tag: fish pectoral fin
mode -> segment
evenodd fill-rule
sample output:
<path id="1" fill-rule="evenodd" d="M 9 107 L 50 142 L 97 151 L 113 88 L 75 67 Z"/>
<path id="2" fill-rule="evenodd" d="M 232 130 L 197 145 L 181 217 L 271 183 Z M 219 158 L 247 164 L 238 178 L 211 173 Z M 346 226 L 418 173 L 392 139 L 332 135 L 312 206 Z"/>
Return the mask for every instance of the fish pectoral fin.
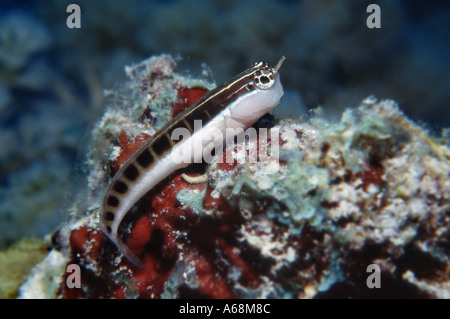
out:
<path id="1" fill-rule="evenodd" d="M 129 260 L 133 265 L 139 268 L 143 268 L 144 266 L 137 256 L 123 243 L 120 240 L 115 243 L 119 250 L 125 258 Z"/>

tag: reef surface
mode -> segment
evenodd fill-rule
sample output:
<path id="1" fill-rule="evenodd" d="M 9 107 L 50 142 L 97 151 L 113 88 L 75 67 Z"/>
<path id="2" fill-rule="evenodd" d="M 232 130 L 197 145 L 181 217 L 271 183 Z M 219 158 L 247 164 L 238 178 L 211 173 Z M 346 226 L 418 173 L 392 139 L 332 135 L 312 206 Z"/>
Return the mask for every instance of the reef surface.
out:
<path id="1" fill-rule="evenodd" d="M 439 137 L 432 136 L 422 127 L 407 118 L 394 101 L 368 97 L 358 106 L 345 110 L 339 120 L 329 119 L 319 108 L 300 118 L 279 120 L 269 114 L 254 125 L 258 128 L 265 127 L 279 132 L 278 141 L 270 140 L 269 148 L 278 145 L 279 161 L 243 161 L 251 148 L 260 146 L 263 136 L 259 135 L 242 145 L 232 145 L 210 165 L 194 165 L 185 171 L 177 172 L 141 199 L 122 224 L 122 239 L 141 260 L 145 267 L 137 268 L 121 255 L 113 243 L 99 229 L 99 216 L 102 197 L 107 184 L 123 162 L 150 136 L 173 116 L 193 103 L 215 85 L 204 78 L 194 78 L 176 72 L 177 61 L 169 55 L 159 55 L 125 69 L 128 79 L 118 90 L 105 92 L 107 105 L 103 116 L 93 129 L 86 159 L 87 185 L 67 212 L 70 217 L 52 236 L 52 249 L 46 258 L 35 267 L 19 291 L 19 297 L 52 298 L 361 298 L 380 297 L 450 298 L 449 226 L 450 220 L 450 151 L 447 130 Z M 369 288 L 367 284 L 370 264 L 378 265 L 380 272 L 381 288 Z M 78 265 L 81 273 L 81 287 L 69 288 L 69 265 Z M 194 176 L 207 172 L 207 182 L 193 183 L 182 177 L 182 172 Z M 221 161 L 226 154 L 232 154 L 234 162 Z"/>
<path id="2" fill-rule="evenodd" d="M 287 58 L 283 71 L 284 103 L 275 110 L 278 114 L 283 113 L 285 118 L 295 117 L 321 104 L 327 117 L 333 113 L 338 119 L 345 107 L 354 106 L 371 94 L 383 99 L 389 98 L 399 102 L 403 111 L 409 118 L 425 123 L 436 132 L 449 125 L 450 111 L 447 104 L 450 99 L 449 27 L 450 21 L 450 1 L 432 1 L 424 5 L 419 1 L 377 1 L 382 11 L 382 28 L 372 30 L 366 26 L 367 8 L 373 1 L 310 0 L 260 0 L 232 1 L 174 0 L 168 1 L 116 0 L 112 6 L 110 0 L 76 0 L 82 11 L 80 29 L 71 29 L 66 25 L 70 0 L 49 0 L 21 1 L 4 0 L 0 4 L 0 251 L 25 237 L 41 237 L 57 228 L 82 185 L 80 180 L 79 159 L 84 153 L 83 138 L 103 113 L 103 89 L 120 85 L 126 77 L 122 66 L 135 63 L 154 53 L 165 52 L 184 57 L 184 61 L 178 62 L 180 74 L 184 65 L 193 74 L 201 73 L 200 63 L 207 63 L 217 83 L 222 83 L 260 59 L 274 63 L 284 54 Z"/>

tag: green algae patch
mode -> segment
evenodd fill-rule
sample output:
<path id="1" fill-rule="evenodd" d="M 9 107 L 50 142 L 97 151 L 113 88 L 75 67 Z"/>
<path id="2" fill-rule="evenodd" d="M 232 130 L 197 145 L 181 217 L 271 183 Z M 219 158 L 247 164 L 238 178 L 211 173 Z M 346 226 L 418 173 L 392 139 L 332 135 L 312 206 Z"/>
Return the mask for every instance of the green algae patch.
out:
<path id="1" fill-rule="evenodd" d="M 7 299 L 16 298 L 18 294 L 18 288 L 26 279 L 31 269 L 37 264 L 43 260 L 48 253 L 47 243 L 45 240 L 37 238 L 25 238 L 15 243 L 7 249 L 0 252 L 0 299 Z"/>

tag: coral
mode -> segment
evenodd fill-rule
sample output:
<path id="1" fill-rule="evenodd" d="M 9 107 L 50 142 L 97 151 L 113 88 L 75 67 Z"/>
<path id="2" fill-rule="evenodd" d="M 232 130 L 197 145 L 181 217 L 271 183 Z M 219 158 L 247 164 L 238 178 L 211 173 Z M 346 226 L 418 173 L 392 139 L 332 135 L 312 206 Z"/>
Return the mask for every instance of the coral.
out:
<path id="1" fill-rule="evenodd" d="M 405 113 L 417 120 L 428 122 L 431 128 L 438 130 L 448 125 L 449 109 L 446 104 L 449 99 L 448 34 L 448 5 L 441 1 L 424 7 L 412 2 L 379 1 L 382 11 L 382 29 L 370 30 L 365 25 L 367 1 L 275 1 L 194 1 L 190 0 L 158 1 L 134 0 L 131 6 L 129 1 L 119 0 L 112 7 L 107 0 L 77 1 L 82 11 L 82 28 L 75 30 L 66 28 L 68 0 L 37 0 L 25 6 L 21 2 L 0 1 L 0 142 L 2 149 L 0 156 L 0 186 L 8 195 L 19 193 L 29 179 L 16 182 L 39 165 L 51 165 L 54 158 L 61 170 L 59 188 L 41 188 L 42 195 L 50 204 L 77 191 L 77 186 L 66 185 L 67 172 L 75 166 L 76 173 L 70 179 L 82 174 L 77 154 L 85 152 L 83 135 L 103 113 L 103 88 L 119 89 L 124 80 L 123 66 L 139 61 L 151 52 L 165 52 L 182 56 L 177 72 L 194 76 L 205 73 L 209 83 L 213 74 L 219 84 L 260 59 L 273 63 L 283 55 L 287 57 L 283 78 L 286 103 L 276 109 L 286 118 L 303 114 L 307 108 L 323 104 L 325 112 L 340 116 L 343 106 L 354 105 L 372 92 L 381 97 L 391 97 L 400 102 Z M 9 213 L 15 216 L 10 228 L 30 229 L 32 234 L 42 235 L 55 224 L 37 230 L 33 224 L 18 222 L 33 219 L 26 215 L 36 215 L 35 211 L 8 206 Z M 22 237 L 22 232 L 13 237 L 0 239 L 0 248 Z M 164 122 L 170 114 L 160 114 L 156 119 L 147 113 L 148 121 Z M 128 100 L 128 96 L 116 95 L 117 103 Z M 133 138 L 145 131 L 137 129 L 129 135 Z M 208 63 L 212 69 L 202 68 L 199 61 Z M 58 209 L 53 209 L 54 221 L 58 216 Z"/>
<path id="2" fill-rule="evenodd" d="M 271 249 L 273 266 L 270 274 L 276 278 L 281 277 L 286 268 L 301 269 L 307 265 L 313 268 L 294 274 L 291 280 L 303 282 L 296 290 L 297 296 L 309 296 L 312 289 L 318 296 L 329 296 L 364 282 L 356 276 L 364 274 L 364 265 L 375 263 L 382 265 L 383 275 L 399 285 L 406 285 L 400 293 L 421 296 L 425 294 L 445 299 L 447 295 L 449 256 L 445 248 L 448 244 L 448 217 L 450 189 L 449 178 L 448 146 L 435 144 L 421 128 L 406 118 L 393 101 L 376 102 L 369 98 L 359 108 L 346 110 L 339 123 L 330 123 L 317 116 L 310 118 L 308 123 L 300 124 L 290 121 L 280 123 L 281 141 L 280 159 L 283 164 L 277 172 L 271 172 L 262 163 L 239 165 L 231 171 L 216 170 L 212 164 L 209 174 L 223 182 L 215 184 L 220 193 L 242 211 L 244 202 L 247 217 L 249 201 L 253 211 L 263 206 L 266 214 L 260 223 L 251 218 L 246 226 L 241 227 L 241 236 L 244 243 L 260 252 L 261 256 L 267 256 L 267 249 Z M 428 286 L 413 278 L 414 269 L 422 258 L 430 259 L 430 269 L 420 271 Z M 371 296 L 368 290 L 362 295 L 355 294 L 360 287 L 344 296 L 357 297 Z M 406 283 L 400 282 L 405 278 L 416 287 L 408 292 Z M 269 178 L 269 184 L 260 185 L 263 175 Z M 289 248 L 295 248 L 295 257 L 291 261 Z M 281 258 L 283 270 L 277 272 Z M 280 231 L 280 223 L 289 227 Z M 303 277 L 312 272 L 314 277 Z M 243 187 L 236 192 L 236 185 Z M 312 240 L 307 246 L 301 245 Z M 339 287 L 340 283 L 347 288 Z"/>
<path id="3" fill-rule="evenodd" d="M 33 267 L 44 259 L 48 253 L 48 243 L 44 240 L 37 238 L 25 238 L 20 241 L 13 244 L 6 250 L 0 252 L 0 298 L 3 299 L 16 297 L 19 286 L 23 284 L 31 269 Z"/>
<path id="4" fill-rule="evenodd" d="M 271 131 L 279 131 L 278 141 L 270 137 L 269 148 L 272 152 L 279 145 L 279 160 L 253 162 L 242 159 L 266 140 L 264 134 L 248 139 L 244 144 L 232 145 L 210 165 L 194 165 L 169 177 L 140 200 L 133 211 L 126 216 L 120 228 L 123 242 L 139 257 L 144 266 L 138 268 L 125 259 L 110 240 L 99 229 L 99 218 L 101 197 L 108 181 L 131 153 L 170 118 L 202 95 L 212 84 L 175 73 L 176 62 L 169 54 L 153 57 L 126 69 L 129 80 L 119 92 L 109 98 L 110 105 L 92 132 L 87 161 L 88 190 L 69 210 L 71 217 L 53 236 L 54 247 L 48 258 L 59 256 L 57 266 L 51 266 L 48 260 L 36 267 L 31 281 L 20 289 L 21 297 L 27 297 L 34 286 L 41 287 L 54 277 L 51 290 L 41 292 L 41 297 L 84 298 L 248 298 L 411 297 L 448 298 L 450 256 L 448 252 L 450 193 L 450 149 L 444 136 L 438 139 L 406 117 L 395 102 L 369 97 L 357 107 L 346 110 L 339 120 L 328 119 L 319 108 L 302 120 L 289 119 L 277 120 L 268 115 L 254 127 L 269 127 Z M 70 288 L 64 284 L 68 275 L 62 271 L 61 263 L 80 265 L 82 288 Z M 377 264 L 381 270 L 381 289 L 369 289 L 366 285 L 368 264 Z M 181 173 L 195 176 L 207 172 L 207 182 L 191 183 Z M 236 161 L 226 163 L 229 153 Z"/>
<path id="5" fill-rule="evenodd" d="M 57 295 L 59 288 L 63 283 L 63 275 L 66 270 L 66 265 L 67 259 L 63 254 L 56 250 L 52 250 L 45 258 L 44 260 L 32 269 L 26 281 L 19 289 L 19 294 L 18 298 L 23 299 L 47 299 L 52 298 Z"/>

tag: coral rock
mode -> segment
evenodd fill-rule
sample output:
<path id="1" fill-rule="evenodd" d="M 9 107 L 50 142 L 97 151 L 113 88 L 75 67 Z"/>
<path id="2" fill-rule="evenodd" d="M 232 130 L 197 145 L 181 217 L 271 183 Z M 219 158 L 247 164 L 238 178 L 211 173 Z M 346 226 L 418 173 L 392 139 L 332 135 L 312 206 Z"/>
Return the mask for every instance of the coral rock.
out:
<path id="1" fill-rule="evenodd" d="M 78 298 L 322 298 L 411 297 L 448 298 L 450 259 L 448 252 L 450 195 L 449 174 L 450 170 L 448 142 L 432 136 L 421 127 L 406 118 L 395 102 L 370 99 L 355 108 L 346 110 L 339 121 L 331 121 L 317 111 L 304 121 L 286 120 L 282 121 L 270 120 L 264 125 L 279 132 L 279 161 L 242 161 L 249 149 L 267 141 L 262 134 L 247 141 L 247 145 L 231 146 L 209 166 L 194 165 L 169 177 L 143 197 L 126 217 L 120 228 L 122 239 L 145 265 L 140 269 L 130 263 L 99 230 L 99 200 L 74 206 L 73 220 L 61 228 L 59 238 L 60 245 L 53 249 L 66 255 L 68 264 L 78 264 L 82 272 L 82 288 L 76 291 L 64 286 L 63 280 L 55 297 Z M 94 132 L 94 146 L 103 140 L 105 153 L 127 154 L 142 142 L 141 134 L 152 131 L 152 124 L 141 116 L 150 112 L 163 118 L 181 106 L 179 99 L 189 88 L 190 80 L 174 73 L 175 62 L 165 55 L 146 60 L 132 75 L 132 91 L 144 87 L 151 91 L 151 98 L 146 90 L 132 96 L 131 110 L 114 106 L 108 109 Z M 104 156 L 92 150 L 88 198 L 99 198 L 98 190 L 109 178 L 107 167 L 119 166 L 123 160 L 120 156 Z M 370 289 L 366 283 L 369 264 L 376 264 L 381 272 L 381 288 Z M 181 174 L 196 175 L 207 172 L 208 182 L 189 184 Z M 181 99 L 183 103 L 192 102 L 202 94 L 194 95 Z M 231 163 L 223 163 L 228 152 L 236 159 Z M 275 147 L 274 140 L 269 140 L 269 148 Z"/>

